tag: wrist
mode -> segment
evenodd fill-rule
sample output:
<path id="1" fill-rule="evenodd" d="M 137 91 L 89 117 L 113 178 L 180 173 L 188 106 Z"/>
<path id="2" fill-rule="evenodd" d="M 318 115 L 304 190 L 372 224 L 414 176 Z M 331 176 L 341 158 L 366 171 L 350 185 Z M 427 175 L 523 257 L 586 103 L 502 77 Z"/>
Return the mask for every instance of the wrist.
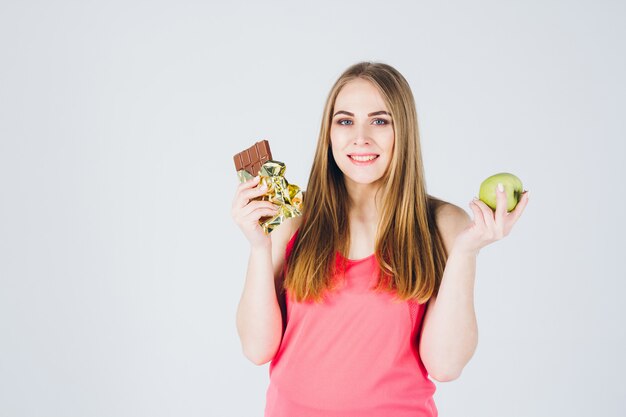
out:
<path id="1" fill-rule="evenodd" d="M 480 251 L 480 248 L 468 248 L 457 245 L 454 245 L 451 250 L 449 254 L 449 256 L 473 257 L 477 257 Z"/>
<path id="2" fill-rule="evenodd" d="M 251 252 L 263 252 L 269 250 L 271 250 L 271 239 L 268 237 L 266 238 L 256 242 L 251 242 L 250 244 L 250 248 Z"/>

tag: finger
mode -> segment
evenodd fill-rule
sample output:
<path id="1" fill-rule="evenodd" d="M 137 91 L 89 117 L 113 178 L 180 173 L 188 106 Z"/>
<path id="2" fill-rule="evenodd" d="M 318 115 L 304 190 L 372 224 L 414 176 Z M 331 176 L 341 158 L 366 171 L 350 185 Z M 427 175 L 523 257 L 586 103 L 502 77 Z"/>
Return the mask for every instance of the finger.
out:
<path id="1" fill-rule="evenodd" d="M 267 185 L 263 184 L 255 188 L 250 189 L 246 189 L 240 192 L 237 196 L 235 201 L 233 205 L 237 208 L 241 208 L 246 206 L 250 201 L 267 193 Z"/>
<path id="2" fill-rule="evenodd" d="M 494 217 L 494 213 L 492 209 L 488 206 L 480 199 L 473 200 L 480 209 L 483 214 L 484 222 L 486 227 L 492 230 L 496 228 Z"/>
<path id="3" fill-rule="evenodd" d="M 241 225 L 249 223 L 253 223 L 261 217 L 266 216 L 272 216 L 276 215 L 280 211 L 280 207 L 276 205 L 266 201 L 253 201 L 244 207 L 238 210 L 233 210 L 232 215 L 236 223 Z M 260 209 L 264 210 L 262 215 L 255 214 L 255 211 Z"/>
<path id="4" fill-rule="evenodd" d="M 256 186 L 260 181 L 260 176 L 258 175 L 248 180 L 243 182 L 238 185 L 238 191 L 252 188 Z"/>
<path id="5" fill-rule="evenodd" d="M 252 201 L 246 206 L 242 209 L 241 213 L 242 217 L 246 217 L 251 215 L 255 210 L 262 209 L 273 210 L 276 214 L 280 208 L 279 206 L 267 201 Z"/>
<path id="6" fill-rule="evenodd" d="M 251 189 L 249 189 L 245 190 L 241 193 L 244 198 L 250 200 L 261 196 L 267 193 L 268 189 L 268 188 L 267 184 L 261 184 L 256 187 Z"/>
<path id="7" fill-rule="evenodd" d="M 513 226 L 519 218 L 523 212 L 525 208 L 528 203 L 529 196 L 528 191 L 524 191 L 519 201 L 514 210 L 510 212 L 506 222 L 506 227 L 507 233 Z"/>
<path id="8" fill-rule="evenodd" d="M 485 225 L 484 215 L 482 211 L 478 205 L 476 203 L 476 198 L 469 203 L 469 205 L 474 215 L 474 223 L 479 227 L 484 229 Z"/>
<path id="9" fill-rule="evenodd" d="M 279 211 L 275 209 L 270 209 L 263 207 L 254 210 L 250 213 L 246 220 L 251 222 L 253 223 L 257 223 L 261 218 L 266 217 L 273 217 L 277 215 Z"/>
<path id="10" fill-rule="evenodd" d="M 260 176 L 256 176 L 249 180 L 240 183 L 237 187 L 234 198 L 233 199 L 233 206 L 235 206 L 235 203 L 239 201 L 241 193 L 246 190 L 251 189 L 257 186 L 260 181 Z"/>
<path id="11" fill-rule="evenodd" d="M 507 211 L 507 199 L 505 189 L 503 183 L 498 183 L 496 190 L 496 206 L 494 222 L 496 226 L 502 229 L 504 224 L 504 219 L 506 215 Z"/>

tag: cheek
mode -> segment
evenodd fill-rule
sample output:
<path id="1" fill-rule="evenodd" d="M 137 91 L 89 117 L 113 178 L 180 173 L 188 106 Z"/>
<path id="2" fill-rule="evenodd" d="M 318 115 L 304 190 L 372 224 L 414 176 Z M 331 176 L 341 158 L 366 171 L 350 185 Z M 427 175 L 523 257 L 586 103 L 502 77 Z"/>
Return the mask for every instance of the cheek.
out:
<path id="1" fill-rule="evenodd" d="M 331 148 L 333 152 L 342 150 L 345 147 L 346 137 L 345 133 L 342 132 L 341 129 L 332 129 L 331 127 L 330 134 L 330 142 Z"/>
<path id="2" fill-rule="evenodd" d="M 393 151 L 395 144 L 395 135 L 393 131 L 391 131 L 391 133 L 387 136 L 386 136 L 384 141 L 384 145 L 387 151 L 391 153 Z"/>
<path id="3" fill-rule="evenodd" d="M 341 129 L 337 129 L 334 125 L 332 126 L 329 133 L 330 139 L 330 141 L 333 146 L 338 146 L 341 141 L 342 135 Z"/>
<path id="4" fill-rule="evenodd" d="M 331 139 L 331 151 L 333 159 L 339 167 L 342 162 L 339 157 L 337 156 L 341 154 L 340 149 L 337 145 L 336 140 L 334 143 Z"/>

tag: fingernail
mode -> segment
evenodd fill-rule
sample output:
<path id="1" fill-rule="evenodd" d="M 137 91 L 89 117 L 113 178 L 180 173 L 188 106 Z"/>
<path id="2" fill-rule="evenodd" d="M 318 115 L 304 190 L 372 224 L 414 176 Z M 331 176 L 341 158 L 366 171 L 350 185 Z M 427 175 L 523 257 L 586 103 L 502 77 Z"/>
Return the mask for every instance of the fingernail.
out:
<path id="1" fill-rule="evenodd" d="M 498 191 L 502 192 L 504 191 L 504 187 L 502 183 L 498 183 L 497 187 Z"/>

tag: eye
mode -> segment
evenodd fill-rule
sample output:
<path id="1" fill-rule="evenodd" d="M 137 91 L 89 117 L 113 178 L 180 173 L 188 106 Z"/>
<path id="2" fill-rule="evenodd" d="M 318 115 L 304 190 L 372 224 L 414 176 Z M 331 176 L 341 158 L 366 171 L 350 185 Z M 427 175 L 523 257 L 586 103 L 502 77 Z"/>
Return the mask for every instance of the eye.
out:
<path id="1" fill-rule="evenodd" d="M 385 125 L 389 123 L 386 119 L 382 119 L 378 118 L 380 119 L 375 119 L 373 120 L 373 124 L 378 125 Z"/>
<path id="2" fill-rule="evenodd" d="M 342 119 L 337 122 L 340 125 L 351 125 L 352 123 L 352 121 L 348 119 Z"/>

